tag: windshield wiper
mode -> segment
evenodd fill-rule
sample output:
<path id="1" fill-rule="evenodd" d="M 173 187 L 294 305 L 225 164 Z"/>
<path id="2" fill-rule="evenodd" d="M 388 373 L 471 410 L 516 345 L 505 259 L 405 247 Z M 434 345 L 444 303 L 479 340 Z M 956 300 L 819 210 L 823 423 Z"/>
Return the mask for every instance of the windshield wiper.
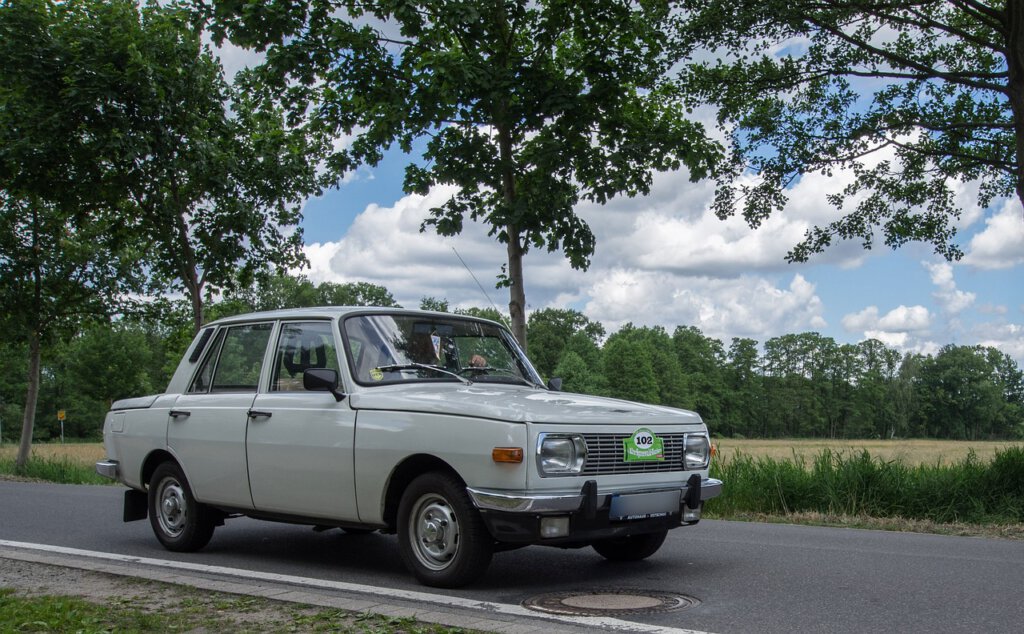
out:
<path id="1" fill-rule="evenodd" d="M 524 384 L 529 387 L 539 387 L 538 385 L 521 375 L 510 369 L 487 366 L 469 366 L 462 369 L 460 372 L 469 373 L 477 377 L 477 381 L 485 382 L 482 377 L 492 372 L 496 373 L 498 376 L 507 377 Z"/>
<path id="2" fill-rule="evenodd" d="M 455 378 L 466 385 L 472 385 L 473 382 L 453 372 L 438 366 L 411 362 L 409 363 L 380 366 L 376 369 L 386 372 L 406 370 L 419 369 L 438 372 Z"/>

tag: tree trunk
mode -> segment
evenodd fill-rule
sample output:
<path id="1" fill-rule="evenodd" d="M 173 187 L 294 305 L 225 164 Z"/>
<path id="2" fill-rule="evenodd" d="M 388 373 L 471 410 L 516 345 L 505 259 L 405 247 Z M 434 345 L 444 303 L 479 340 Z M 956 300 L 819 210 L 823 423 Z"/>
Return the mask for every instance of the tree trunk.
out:
<path id="1" fill-rule="evenodd" d="M 527 339 L 525 310 L 526 304 L 522 259 L 523 253 L 521 230 L 513 221 L 506 225 L 507 241 L 509 294 L 510 292 L 509 308 L 512 331 L 523 351 L 527 352 Z M 514 163 L 512 156 L 512 139 L 510 130 L 504 125 L 497 125 L 502 174 L 503 198 L 506 208 L 506 215 L 511 215 L 517 200 Z"/>
<path id="2" fill-rule="evenodd" d="M 39 334 L 36 330 L 32 330 L 29 337 L 28 385 L 26 395 L 21 438 L 15 465 L 15 473 L 23 473 L 30 455 L 40 380 L 40 339 Z"/>
<path id="3" fill-rule="evenodd" d="M 202 297 L 202 291 L 198 281 L 195 276 L 187 277 L 185 279 L 185 283 L 189 296 L 192 307 L 193 319 L 194 333 L 198 333 L 202 326 L 204 321 Z"/>
<path id="4" fill-rule="evenodd" d="M 1015 191 L 1020 202 L 1024 205 L 1024 0 L 1007 0 L 1005 11 L 1006 37 L 1006 55 L 1008 75 L 1008 95 L 1012 113 L 1015 139 Z"/>
<path id="5" fill-rule="evenodd" d="M 523 266 L 522 262 L 523 253 L 519 228 L 510 225 L 507 229 L 509 237 L 507 249 L 508 257 L 508 276 L 510 283 L 509 291 L 510 295 L 509 308 L 513 334 L 526 353 L 527 347 L 527 341 L 525 308 L 526 304 L 524 284 Z"/>

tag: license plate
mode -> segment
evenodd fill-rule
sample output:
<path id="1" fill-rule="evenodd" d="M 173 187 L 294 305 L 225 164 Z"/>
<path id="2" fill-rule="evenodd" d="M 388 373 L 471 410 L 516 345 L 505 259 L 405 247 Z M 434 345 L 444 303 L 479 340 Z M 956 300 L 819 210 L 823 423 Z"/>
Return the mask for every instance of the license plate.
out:
<path id="1" fill-rule="evenodd" d="M 680 494 L 678 490 L 635 494 L 613 495 L 610 506 L 609 520 L 616 521 L 648 519 L 668 516 L 674 513 L 678 513 L 680 508 Z"/>

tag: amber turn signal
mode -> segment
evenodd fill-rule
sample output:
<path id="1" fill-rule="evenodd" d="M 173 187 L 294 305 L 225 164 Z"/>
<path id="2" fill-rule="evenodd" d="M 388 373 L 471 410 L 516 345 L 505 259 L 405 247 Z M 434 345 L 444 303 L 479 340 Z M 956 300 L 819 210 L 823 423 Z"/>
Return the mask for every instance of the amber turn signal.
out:
<path id="1" fill-rule="evenodd" d="M 499 463 L 522 463 L 523 459 L 523 448 L 501 447 L 497 447 L 492 450 L 492 461 Z"/>

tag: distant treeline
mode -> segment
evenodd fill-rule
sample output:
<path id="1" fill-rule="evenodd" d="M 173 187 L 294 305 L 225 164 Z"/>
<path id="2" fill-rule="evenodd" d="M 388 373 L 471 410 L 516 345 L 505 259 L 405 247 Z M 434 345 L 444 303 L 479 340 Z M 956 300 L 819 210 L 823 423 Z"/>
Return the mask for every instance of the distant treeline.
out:
<path id="1" fill-rule="evenodd" d="M 816 333 L 789 334 L 760 342 L 735 337 L 728 346 L 691 326 L 678 326 L 671 332 L 659 327 L 625 326 L 609 336 L 603 326 L 574 310 L 542 309 L 529 315 L 528 354 L 544 378 L 562 377 L 564 390 L 603 395 L 699 411 L 715 436 L 760 437 L 1003 439 L 1024 438 L 1024 374 L 1012 358 L 993 347 L 947 346 L 934 355 L 903 354 L 874 339 L 847 345 Z M 162 391 L 193 335 L 189 305 L 164 300 L 110 322 L 92 324 L 45 351 L 35 436 L 40 441 L 60 436 L 57 410 L 65 410 L 65 437 L 97 438 L 105 411 L 114 399 Z M 312 305 L 398 305 L 385 287 L 363 283 L 314 285 L 303 277 L 263 277 L 243 290 L 226 293 L 206 311 L 210 319 L 248 311 Z M 23 342 L 0 341 L 0 423 L 5 443 L 18 438 L 26 385 L 25 351 Z M 447 311 L 446 301 L 423 297 L 421 307 Z M 501 319 L 494 309 L 473 309 L 461 312 Z"/>

